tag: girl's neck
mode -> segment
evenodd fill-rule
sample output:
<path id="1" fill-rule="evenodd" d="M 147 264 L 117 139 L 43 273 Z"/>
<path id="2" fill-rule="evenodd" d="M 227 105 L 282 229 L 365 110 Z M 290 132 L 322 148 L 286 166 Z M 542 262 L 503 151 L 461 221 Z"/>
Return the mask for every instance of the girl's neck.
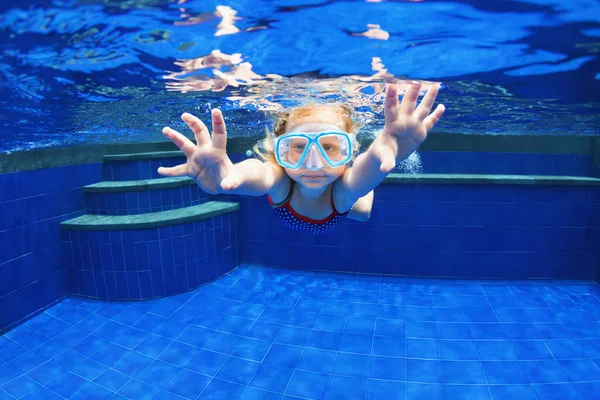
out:
<path id="1" fill-rule="evenodd" d="M 321 188 L 308 188 L 299 184 L 296 182 L 292 183 L 295 185 L 294 191 L 304 199 L 308 199 L 317 200 L 323 197 L 324 194 L 329 193 L 330 188 L 331 184 L 326 185 Z"/>

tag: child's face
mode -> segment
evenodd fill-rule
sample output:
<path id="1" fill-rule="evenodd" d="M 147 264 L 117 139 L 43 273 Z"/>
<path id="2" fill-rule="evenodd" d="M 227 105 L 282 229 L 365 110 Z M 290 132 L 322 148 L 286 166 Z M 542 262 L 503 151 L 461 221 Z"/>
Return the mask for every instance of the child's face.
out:
<path id="1" fill-rule="evenodd" d="M 322 157 L 318 151 L 313 151 L 312 156 L 320 158 L 314 162 L 321 167 L 317 169 L 313 168 L 308 169 L 305 164 L 299 168 L 293 170 L 285 167 L 286 172 L 291 179 L 308 188 L 317 189 L 324 187 L 335 181 L 344 173 L 346 166 L 331 167 Z M 342 118 L 339 113 L 334 109 L 328 107 L 326 108 L 315 108 L 315 112 L 301 118 L 290 119 L 287 124 L 286 133 L 289 132 L 302 125 L 319 123 L 336 125 L 345 130 Z"/>

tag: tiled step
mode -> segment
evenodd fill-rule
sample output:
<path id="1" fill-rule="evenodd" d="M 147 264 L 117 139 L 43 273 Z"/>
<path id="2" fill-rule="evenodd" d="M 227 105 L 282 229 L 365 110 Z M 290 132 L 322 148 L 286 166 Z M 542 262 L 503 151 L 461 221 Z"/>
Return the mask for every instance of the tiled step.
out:
<path id="1" fill-rule="evenodd" d="M 181 157 L 182 155 L 181 151 L 160 151 L 156 152 L 147 152 L 124 154 L 117 154 L 105 155 L 103 158 L 104 161 L 120 161 L 143 160 L 155 159 L 172 158 Z"/>
<path id="2" fill-rule="evenodd" d="M 106 181 L 90 185 L 84 187 L 86 211 L 88 214 L 109 215 L 128 215 L 162 211 L 197 205 L 208 201 L 208 195 L 199 188 L 190 177 L 177 177 L 175 178 L 164 178 L 127 181 Z"/>
<path id="3" fill-rule="evenodd" d="M 116 216 L 108 215 L 94 215 L 86 214 L 60 223 L 61 229 L 94 231 L 101 230 L 119 230 L 146 229 L 173 225 L 197 221 L 229 213 L 239 209 L 239 204 L 231 202 L 213 201 L 194 206 L 164 211 L 132 215 L 120 215 Z"/>
<path id="4" fill-rule="evenodd" d="M 62 259 L 66 267 L 74 272 L 74 291 L 77 295 L 108 300 L 140 300 L 183 293 L 211 281 L 235 268 L 238 263 L 236 216 L 235 211 L 239 209 L 239 203 L 212 201 L 201 205 L 174 210 L 130 216 L 112 216 L 84 215 L 61 223 L 61 245 Z"/>
<path id="5" fill-rule="evenodd" d="M 105 155 L 103 158 L 103 179 L 106 181 L 123 181 L 140 180 L 162 178 L 157 171 L 159 167 L 169 167 L 181 164 L 186 162 L 186 158 L 181 151 L 162 151 L 158 152 L 150 152 L 126 154 L 121 154 Z"/>

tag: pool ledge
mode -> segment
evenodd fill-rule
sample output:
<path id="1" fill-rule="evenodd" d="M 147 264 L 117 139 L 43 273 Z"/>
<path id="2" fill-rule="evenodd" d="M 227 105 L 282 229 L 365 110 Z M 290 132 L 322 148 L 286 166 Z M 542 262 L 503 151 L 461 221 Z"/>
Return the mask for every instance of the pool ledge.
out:
<path id="1" fill-rule="evenodd" d="M 591 177 L 563 176 L 506 175 L 460 174 L 417 174 L 391 173 L 385 178 L 384 183 L 391 184 L 422 184 L 445 185 L 453 184 L 474 185 L 542 185 L 565 186 L 600 186 L 600 179 Z M 138 191 L 166 189 L 194 185 L 194 180 L 188 177 L 178 177 L 176 178 L 164 178 L 126 181 L 105 181 L 85 186 L 82 191 L 89 193 L 112 193 Z"/>
<path id="2" fill-rule="evenodd" d="M 171 210 L 150 213 L 118 216 L 94 215 L 83 215 L 61 223 L 60 225 L 61 229 L 74 230 L 83 230 L 87 231 L 96 230 L 146 229 L 173 225 L 183 223 L 197 221 L 233 212 L 239 209 L 239 203 L 216 201 L 213 201 L 194 206 Z"/>
<path id="3" fill-rule="evenodd" d="M 547 176 L 525 175 L 495 175 L 473 174 L 413 174 L 391 173 L 385 178 L 384 183 L 391 184 L 430 184 L 439 185 L 448 184 L 481 185 L 541 185 L 564 186 L 600 186 L 600 179 L 591 177 L 567 176 Z"/>

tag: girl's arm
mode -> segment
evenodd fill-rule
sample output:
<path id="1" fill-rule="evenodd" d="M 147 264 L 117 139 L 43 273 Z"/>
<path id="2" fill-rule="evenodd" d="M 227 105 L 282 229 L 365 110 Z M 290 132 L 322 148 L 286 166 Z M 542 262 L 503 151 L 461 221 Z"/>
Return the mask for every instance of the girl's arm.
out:
<path id="1" fill-rule="evenodd" d="M 349 200 L 361 198 L 379 185 L 391 170 L 395 167 L 396 163 L 406 158 L 416 150 L 426 138 L 428 133 L 440 119 L 444 111 L 444 105 L 439 105 L 432 113 L 431 110 L 440 87 L 436 86 L 431 86 L 417 108 L 416 104 L 420 90 L 420 85 L 411 85 L 407 90 L 399 107 L 396 85 L 388 85 L 386 93 L 384 113 L 385 117 L 385 125 L 382 132 L 371 145 L 367 151 L 357 157 L 352 167 L 347 169 L 342 177 L 342 191 Z"/>

